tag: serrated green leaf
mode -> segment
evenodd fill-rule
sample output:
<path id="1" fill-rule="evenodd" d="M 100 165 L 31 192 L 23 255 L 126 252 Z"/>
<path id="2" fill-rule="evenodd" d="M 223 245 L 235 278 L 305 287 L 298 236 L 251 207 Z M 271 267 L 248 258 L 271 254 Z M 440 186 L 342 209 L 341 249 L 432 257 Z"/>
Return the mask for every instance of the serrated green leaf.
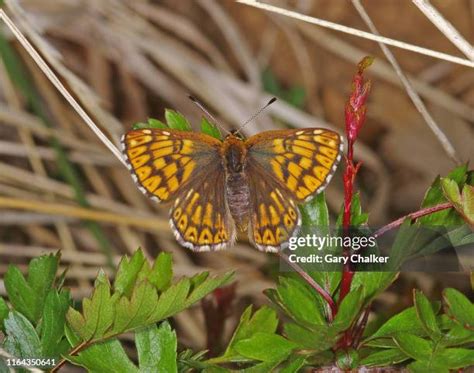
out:
<path id="1" fill-rule="evenodd" d="M 222 139 L 221 133 L 216 125 L 208 121 L 207 117 L 202 117 L 201 122 L 201 132 L 208 135 L 220 140 Z"/>
<path id="2" fill-rule="evenodd" d="M 459 322 L 465 327 L 470 329 L 474 329 L 474 305 L 470 302 L 468 298 L 460 292 L 452 288 L 444 289 L 443 296 L 444 300 L 447 306 L 447 311 Z"/>
<path id="3" fill-rule="evenodd" d="M 348 329 L 353 323 L 356 319 L 360 312 L 364 301 L 363 296 L 363 285 L 351 291 L 344 297 L 339 307 L 336 315 L 331 325 L 331 327 L 340 332 Z"/>
<path id="4" fill-rule="evenodd" d="M 130 297 L 134 287 L 139 274 L 146 262 L 144 255 L 141 249 L 137 249 L 134 253 L 130 259 L 127 255 L 123 256 L 119 264 L 117 272 L 114 283 L 114 290 L 120 294 Z"/>
<path id="5" fill-rule="evenodd" d="M 400 333 L 393 337 L 400 350 L 412 358 L 416 360 L 429 360 L 433 353 L 433 345 L 428 341 L 413 334 L 405 333 Z"/>
<path id="6" fill-rule="evenodd" d="M 28 267 L 28 273 L 27 280 L 16 266 L 9 266 L 5 278 L 5 287 L 9 296 L 10 302 L 13 308 L 21 313 L 25 316 L 35 325 L 40 318 L 42 313 L 46 296 L 52 287 L 55 276 L 58 268 L 59 254 L 52 254 L 39 257 L 32 259 Z"/>
<path id="7" fill-rule="evenodd" d="M 177 339 L 176 334 L 171 328 L 168 322 L 164 321 L 159 327 L 153 325 L 137 332 L 135 338 L 138 355 L 139 365 L 140 372 L 147 373 L 168 373 L 177 372 Z"/>
<path id="8" fill-rule="evenodd" d="M 165 291 L 160 296 L 155 309 L 152 319 L 158 321 L 165 319 L 169 317 L 180 310 L 185 307 L 185 301 L 188 295 L 190 287 L 190 280 L 187 278 L 182 278 L 178 283 L 171 286 Z"/>
<path id="9" fill-rule="evenodd" d="M 60 350 L 59 347 L 64 337 L 64 330 L 66 318 L 66 313 L 71 302 L 69 292 L 65 291 L 58 294 L 55 290 L 51 290 L 46 298 L 42 316 L 41 331 L 40 335 L 42 348 L 42 356 L 50 358 L 57 358 L 62 354 L 66 352 L 66 350 Z"/>
<path id="10" fill-rule="evenodd" d="M 195 303 L 199 300 L 219 287 L 227 285 L 231 281 L 233 277 L 233 272 L 229 272 L 221 276 L 215 276 L 211 277 L 205 272 L 200 275 L 206 274 L 205 278 L 201 281 L 196 281 L 195 276 L 191 280 L 191 291 L 185 303 L 184 307 L 188 307 Z"/>
<path id="11" fill-rule="evenodd" d="M 92 345 L 80 353 L 76 356 L 66 356 L 67 360 L 75 364 L 86 368 L 89 373 L 138 373 L 139 370 L 128 357 L 120 342 L 116 339 L 112 339 L 101 343 L 97 343 Z"/>
<path id="12" fill-rule="evenodd" d="M 11 354 L 18 358 L 42 358 L 41 349 L 41 345 L 39 337 L 33 325 L 27 318 L 17 311 L 11 311 L 4 322 L 6 332 L 5 349 Z"/>
<path id="13" fill-rule="evenodd" d="M 39 306 L 36 295 L 27 282 L 20 270 L 16 266 L 10 265 L 9 266 L 4 278 L 4 283 L 12 308 L 24 315 L 31 321 L 33 322 L 37 321 L 37 314 L 39 311 Z"/>
<path id="14" fill-rule="evenodd" d="M 184 131 L 191 131 L 191 127 L 187 119 L 180 113 L 176 111 L 169 109 L 165 109 L 165 117 L 167 124 L 169 128 Z"/>
<path id="15" fill-rule="evenodd" d="M 418 290 L 414 290 L 414 303 L 416 311 L 417 316 L 426 332 L 432 339 L 439 339 L 441 336 L 441 332 L 438 326 L 435 313 L 433 311 L 432 305 L 423 293 Z"/>
<path id="16" fill-rule="evenodd" d="M 252 359 L 267 362 L 278 361 L 289 355 L 291 351 L 298 346 L 294 343 L 278 335 L 270 333 L 257 332 L 250 337 L 250 338 L 238 341 L 235 345 L 235 350 L 242 356 Z"/>
<path id="17" fill-rule="evenodd" d="M 110 285 L 102 280 L 101 281 L 99 276 L 96 281 L 96 286 L 90 299 L 88 298 L 83 299 L 83 311 L 81 316 L 78 312 L 70 308 L 66 315 L 67 320 L 75 333 L 81 337 L 83 341 L 88 341 L 92 339 L 99 339 L 103 337 L 107 330 L 111 327 L 114 320 L 115 310 L 115 301 L 117 300 L 112 299 L 110 292 Z"/>
<path id="18" fill-rule="evenodd" d="M 124 332 L 147 324 L 157 305 L 158 301 L 158 296 L 154 287 L 146 281 L 142 281 L 141 283 L 134 287 L 133 292 L 130 298 L 124 297 L 119 298 L 116 304 L 115 315 L 113 326 L 105 335 L 111 335 L 120 334 Z"/>
<path id="19" fill-rule="evenodd" d="M 7 317 L 9 312 L 9 308 L 4 299 L 0 296 L 0 331 L 4 331 L 5 330 L 4 325 L 4 321 Z"/>
<path id="20" fill-rule="evenodd" d="M 368 356 L 364 358 L 360 361 L 360 366 L 379 366 L 377 367 L 391 365 L 400 363 L 410 358 L 410 357 L 403 352 L 399 349 L 387 349 L 372 353 Z"/>
<path id="21" fill-rule="evenodd" d="M 152 269 L 149 276 L 148 280 L 161 292 L 168 288 L 170 286 L 173 274 L 172 263 L 172 255 L 165 252 L 161 252 L 156 259 Z"/>

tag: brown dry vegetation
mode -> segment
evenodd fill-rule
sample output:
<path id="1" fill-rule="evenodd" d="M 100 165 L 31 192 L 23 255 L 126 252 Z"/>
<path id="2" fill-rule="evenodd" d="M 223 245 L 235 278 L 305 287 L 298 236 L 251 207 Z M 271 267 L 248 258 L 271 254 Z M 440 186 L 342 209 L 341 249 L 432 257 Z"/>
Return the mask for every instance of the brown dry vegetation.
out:
<path id="1" fill-rule="evenodd" d="M 305 108 L 297 109 L 280 99 L 247 128 L 246 135 L 288 124 L 295 127 L 328 126 L 343 132 L 343 109 L 356 63 L 366 54 L 378 57 L 368 73 L 373 82 L 368 118 L 355 156 L 364 163 L 360 178 L 364 209 L 370 211 L 370 225 L 378 226 L 419 207 L 423 194 L 436 175 L 447 173 L 454 165 L 409 99 L 376 43 L 284 18 L 229 1 L 191 0 L 176 1 L 114 0 L 89 1 L 27 0 L 10 2 L 9 13 L 30 37 L 71 91 L 115 144 L 132 123 L 151 117 L 162 118 L 164 107 L 178 110 L 198 124 L 201 113 L 187 98 L 188 93 L 199 97 L 228 128 L 238 125 L 270 98 L 262 89 L 261 72 L 269 67 L 284 87 L 303 86 L 306 92 Z M 34 115 L 2 66 L 0 70 L 0 278 L 10 262 L 24 268 L 29 259 L 42 253 L 62 249 L 62 265 L 69 266 L 68 283 L 77 297 L 87 295 L 99 266 L 107 266 L 97 240 L 81 219 L 89 219 L 98 222 L 114 260 L 140 246 L 153 258 L 161 249 L 173 252 L 177 275 L 190 274 L 206 269 L 217 271 L 234 269 L 238 280 L 236 316 L 244 304 L 265 302 L 262 290 L 272 285 L 276 259 L 251 248 L 243 237 L 235 247 L 225 252 L 194 255 L 176 244 L 167 225 L 167 209 L 147 200 L 134 185 L 126 169 L 98 139 L 58 93 L 17 43 L 11 38 L 11 44 L 21 57 L 35 84 L 50 128 Z M 474 162 L 474 69 L 393 48 L 393 52 L 421 95 L 430 112 L 453 145 L 460 160 Z M 382 35 L 455 55 L 462 55 L 409 0 L 370 0 L 363 3 Z M 367 28 L 349 1 L 302 0 L 298 1 L 271 1 L 276 5 L 363 30 Z M 474 2 L 466 0 L 440 0 L 432 2 L 471 44 L 474 37 Z M 433 274 L 406 277 L 378 302 L 388 310 L 411 302 L 409 288 L 416 284 L 431 293 L 442 285 Z M 78 205 L 73 189 L 60 175 L 56 153 L 48 140 L 52 135 L 60 140 L 69 160 L 77 167 L 90 208 Z M 203 317 L 199 306 L 176 317 L 182 343 L 203 348 L 205 342 Z M 336 213 L 342 202 L 342 182 L 338 172 L 327 192 L 330 208 Z M 444 284 L 454 281 L 458 287 L 468 289 L 468 276 L 459 275 L 444 276 Z M 0 295 L 5 292 L 0 279 Z"/>

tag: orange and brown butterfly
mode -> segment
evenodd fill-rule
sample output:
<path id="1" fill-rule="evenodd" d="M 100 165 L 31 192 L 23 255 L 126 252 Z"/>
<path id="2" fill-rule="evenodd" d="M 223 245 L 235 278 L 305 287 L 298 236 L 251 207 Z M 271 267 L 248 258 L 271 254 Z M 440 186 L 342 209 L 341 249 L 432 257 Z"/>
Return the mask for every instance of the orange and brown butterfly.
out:
<path id="1" fill-rule="evenodd" d="M 243 231 L 248 230 L 250 240 L 259 250 L 273 252 L 282 251 L 287 245 L 290 237 L 296 235 L 301 225 L 301 217 L 297 205 L 308 201 L 325 188 L 333 175 L 342 153 L 343 143 L 340 135 L 328 129 L 313 128 L 266 131 L 244 140 L 232 132 L 222 141 L 206 134 L 172 129 L 144 128 L 129 131 L 122 138 L 123 151 L 133 178 L 142 192 L 157 202 L 170 203 L 170 224 L 177 241 L 183 246 L 195 251 L 215 251 L 233 245 L 236 237 L 236 227 Z"/>

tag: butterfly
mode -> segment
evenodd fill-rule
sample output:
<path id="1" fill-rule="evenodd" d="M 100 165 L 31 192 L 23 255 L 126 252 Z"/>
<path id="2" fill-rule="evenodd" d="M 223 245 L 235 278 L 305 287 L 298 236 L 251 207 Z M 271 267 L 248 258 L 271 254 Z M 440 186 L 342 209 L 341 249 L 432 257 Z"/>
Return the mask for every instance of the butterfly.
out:
<path id="1" fill-rule="evenodd" d="M 246 140 L 231 132 L 223 141 L 202 133 L 167 129 L 147 128 L 128 131 L 122 138 L 123 152 L 132 175 L 140 190 L 154 201 L 171 204 L 169 221 L 175 237 L 181 245 L 194 251 L 211 251 L 220 250 L 232 245 L 235 241 L 237 228 L 243 231 L 248 230 L 250 240 L 260 251 L 277 252 L 287 247 L 289 238 L 297 234 L 301 225 L 301 215 L 297 205 L 309 201 L 326 187 L 334 173 L 342 155 L 343 141 L 339 134 L 328 129 L 314 128 L 265 131 Z"/>

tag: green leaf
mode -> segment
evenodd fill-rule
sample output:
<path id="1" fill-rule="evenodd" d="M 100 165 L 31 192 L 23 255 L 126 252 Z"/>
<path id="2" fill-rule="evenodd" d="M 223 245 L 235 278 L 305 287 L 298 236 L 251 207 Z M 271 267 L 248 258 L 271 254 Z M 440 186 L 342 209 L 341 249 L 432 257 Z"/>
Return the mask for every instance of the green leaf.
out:
<path id="1" fill-rule="evenodd" d="M 0 331 L 5 331 L 4 322 L 5 319 L 7 318 L 9 311 L 8 305 L 6 303 L 4 299 L 0 296 Z"/>
<path id="2" fill-rule="evenodd" d="M 140 372 L 147 373 L 166 373 L 177 372 L 177 339 L 176 334 L 171 328 L 168 322 L 164 321 L 159 327 L 155 325 L 150 326 L 136 333 L 135 338 L 138 356 Z"/>
<path id="3" fill-rule="evenodd" d="M 60 344 L 64 337 L 64 332 L 66 313 L 71 302 L 70 296 L 69 292 L 65 291 L 58 294 L 55 290 L 51 290 L 46 298 L 43 312 L 40 337 L 41 337 L 42 355 L 49 358 L 57 358 L 67 351 L 58 349 L 59 346 L 66 347 Z"/>
<path id="4" fill-rule="evenodd" d="M 441 336 L 441 332 L 438 326 L 435 313 L 433 311 L 432 305 L 423 293 L 418 290 L 414 290 L 414 303 L 417 315 L 423 327 L 428 335 L 433 339 L 439 339 Z"/>
<path id="5" fill-rule="evenodd" d="M 275 310 L 265 306 L 259 309 L 252 315 L 252 306 L 248 306 L 242 315 L 239 323 L 228 345 L 226 350 L 222 356 L 221 359 L 225 361 L 230 361 L 238 355 L 235 349 L 235 346 L 239 341 L 247 339 L 258 332 L 262 332 L 270 334 L 275 332 L 278 325 L 278 320 Z"/>
<path id="6" fill-rule="evenodd" d="M 399 333 L 393 338 L 400 349 L 402 351 L 407 355 L 416 360 L 425 360 L 430 359 L 433 352 L 433 348 L 432 344 L 428 341 L 413 334 L 405 333 Z"/>
<path id="7" fill-rule="evenodd" d="M 172 265 L 172 255 L 162 251 L 156 259 L 148 279 L 158 290 L 162 292 L 170 286 L 173 274 Z"/>
<path id="8" fill-rule="evenodd" d="M 296 357 L 291 359 L 281 368 L 280 373 L 297 373 L 303 370 L 301 369 L 306 365 L 306 361 L 304 357 L 300 356 L 301 357 Z"/>
<path id="9" fill-rule="evenodd" d="M 33 325 L 27 318 L 17 311 L 11 311 L 4 322 L 6 332 L 5 349 L 11 354 L 18 358 L 42 358 L 41 349 L 41 345 L 39 337 Z"/>
<path id="10" fill-rule="evenodd" d="M 154 287 L 148 281 L 143 281 L 134 288 L 130 300 L 126 297 L 121 297 L 116 303 L 115 315 L 114 317 L 113 326 L 106 334 L 107 336 L 111 335 L 120 334 L 124 332 L 147 324 L 150 317 L 153 313 L 158 302 L 158 296 Z"/>
<path id="11" fill-rule="evenodd" d="M 78 354 L 77 356 L 66 356 L 67 360 L 75 364 L 86 368 L 89 373 L 138 373 L 139 370 L 128 357 L 121 344 L 117 339 L 113 339 L 100 343 L 94 344 Z"/>
<path id="12" fill-rule="evenodd" d="M 32 259 L 28 267 L 28 272 L 27 281 L 18 268 L 14 266 L 9 266 L 5 278 L 5 286 L 11 303 L 14 309 L 26 316 L 29 320 L 35 324 L 41 316 L 46 296 L 52 287 L 58 266 L 59 254 L 54 255 L 50 254 Z"/>
<path id="13" fill-rule="evenodd" d="M 222 139 L 221 133 L 216 125 L 208 121 L 207 117 L 202 117 L 201 122 L 201 132 L 208 135 L 220 140 Z"/>
<path id="14" fill-rule="evenodd" d="M 298 346 L 294 343 L 278 335 L 269 333 L 257 332 L 249 338 L 237 342 L 234 349 L 241 355 L 251 359 L 268 362 L 280 360 L 289 355 L 291 351 Z"/>
<path id="15" fill-rule="evenodd" d="M 424 335 L 424 328 L 421 322 L 417 316 L 417 313 L 415 307 L 410 307 L 397 314 L 392 317 L 379 328 L 374 334 L 367 338 L 367 340 L 371 340 L 377 338 L 386 337 L 390 337 L 394 336 L 398 333 L 409 333 L 417 335 Z M 439 311 L 439 306 L 435 303 L 432 307 L 435 314 Z"/>
<path id="16" fill-rule="evenodd" d="M 324 228 L 329 228 L 329 212 L 325 197 L 325 193 L 321 192 L 314 197 L 311 201 L 300 206 L 300 210 L 302 215 L 302 225 L 306 226 L 315 227 L 319 229 Z"/>
<path id="17" fill-rule="evenodd" d="M 111 327 L 114 320 L 116 298 L 112 299 L 110 292 L 110 285 L 102 273 L 96 281 L 96 285 L 91 298 L 83 298 L 83 315 L 71 308 L 67 312 L 67 320 L 75 333 L 81 337 L 83 341 L 88 341 L 92 339 L 98 339 L 102 338 L 107 330 Z"/>
<path id="18" fill-rule="evenodd" d="M 459 225 L 463 223 L 462 219 L 457 212 L 452 209 L 442 210 L 422 217 L 416 220 L 420 223 L 429 226 L 444 225 Z M 433 206 L 447 201 L 441 186 L 441 178 L 437 177 L 426 193 L 423 201 L 421 205 L 422 208 Z M 446 178 L 452 180 L 459 186 L 463 186 L 467 178 L 467 165 L 461 165 L 448 174 Z"/>
<path id="19" fill-rule="evenodd" d="M 461 197 L 458 185 L 454 180 L 446 178 L 441 178 L 441 186 L 444 193 L 445 197 L 453 203 L 456 204 L 460 204 L 461 202 Z"/>
<path id="20" fill-rule="evenodd" d="M 456 290 L 452 288 L 447 288 L 449 289 L 444 290 L 443 295 L 444 300 L 447 306 L 447 312 L 455 318 L 459 322 L 465 327 L 470 329 L 474 329 L 474 306 L 465 295 Z"/>
<path id="21" fill-rule="evenodd" d="M 363 302 L 363 287 L 362 286 L 350 291 L 345 297 L 342 301 L 339 307 L 337 314 L 332 323 L 333 327 L 340 332 L 348 329 L 353 323 L 356 319 L 360 312 Z"/>
<path id="22" fill-rule="evenodd" d="M 180 113 L 176 111 L 169 109 L 165 109 L 165 117 L 167 124 L 169 128 L 184 131 L 191 131 L 191 127 L 187 119 Z"/>
<path id="23" fill-rule="evenodd" d="M 154 118 L 148 118 L 147 121 L 148 127 L 150 128 L 167 129 L 168 127 L 166 124 L 159 120 Z"/>
<path id="24" fill-rule="evenodd" d="M 316 294 L 299 281 L 294 279 L 281 277 L 277 289 L 277 293 L 281 302 L 290 315 L 295 321 L 304 323 L 317 325 L 326 324 L 326 319 L 318 305 L 319 301 Z"/>
<path id="25" fill-rule="evenodd" d="M 449 369 L 444 365 L 443 364 L 439 365 L 435 365 L 434 363 L 430 361 L 425 360 L 423 361 L 416 361 L 408 365 L 408 368 L 410 372 L 415 373 L 427 373 L 425 372 L 434 373 L 449 373 Z"/>
<path id="26" fill-rule="evenodd" d="M 338 333 L 333 333 L 328 325 L 321 325 L 317 327 L 312 327 L 311 330 L 294 323 L 284 323 L 284 335 L 290 340 L 298 344 L 300 349 L 308 349 L 317 352 L 324 351 L 334 346 L 338 338 Z"/>
<path id="27" fill-rule="evenodd" d="M 410 357 L 399 349 L 388 349 L 379 351 L 372 353 L 360 361 L 360 366 L 379 366 L 377 367 L 391 365 L 400 363 L 410 358 Z"/>
<path id="28" fill-rule="evenodd" d="M 465 328 L 461 325 L 456 323 L 447 333 L 443 335 L 443 339 L 441 340 L 441 344 L 448 347 L 457 346 L 474 342 L 474 331 Z"/>
<path id="29" fill-rule="evenodd" d="M 474 187 L 470 185 L 465 185 L 462 191 L 462 207 L 463 215 L 466 219 L 469 224 L 473 226 L 474 226 Z"/>
<path id="30" fill-rule="evenodd" d="M 362 287 L 362 295 L 365 305 L 369 304 L 377 295 L 381 293 L 387 288 L 395 281 L 398 276 L 398 272 L 381 272 L 363 271 L 359 271 L 354 274 L 351 286 L 351 290 L 359 288 L 357 287 Z"/>
<path id="31" fill-rule="evenodd" d="M 123 256 L 119 264 L 119 265 L 114 283 L 114 290 L 120 294 L 124 294 L 125 296 L 130 297 L 136 282 L 138 276 L 140 272 L 144 266 L 146 262 L 144 255 L 141 249 L 137 249 L 134 253 L 130 259 L 127 255 Z"/>
<path id="32" fill-rule="evenodd" d="M 450 369 L 458 369 L 473 366 L 474 364 L 474 349 L 452 348 L 448 348 L 436 354 L 435 358 L 433 359 L 433 363 L 443 365 Z"/>

